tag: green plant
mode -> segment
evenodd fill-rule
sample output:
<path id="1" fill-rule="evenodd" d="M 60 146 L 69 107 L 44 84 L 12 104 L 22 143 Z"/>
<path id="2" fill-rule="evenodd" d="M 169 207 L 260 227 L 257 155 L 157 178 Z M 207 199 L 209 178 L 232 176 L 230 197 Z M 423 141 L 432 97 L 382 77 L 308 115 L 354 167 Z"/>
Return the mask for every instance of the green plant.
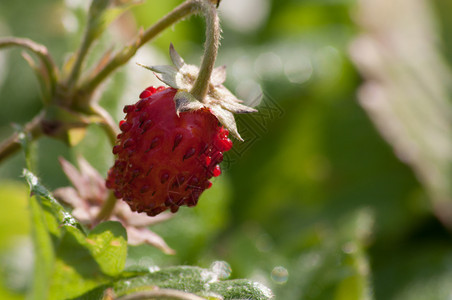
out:
<path id="1" fill-rule="evenodd" d="M 86 68 L 86 62 L 92 48 L 112 21 L 136 2 L 131 1 L 93 0 L 88 12 L 87 24 L 81 45 L 62 67 L 58 68 L 46 47 L 27 39 L 13 37 L 0 39 L 0 48 L 20 47 L 38 57 L 38 63 L 27 52 L 23 55 L 37 75 L 43 100 L 43 109 L 30 121 L 0 145 L 0 163 L 22 148 L 25 153 L 27 168 L 22 172 L 31 190 L 30 210 L 35 256 L 33 283 L 27 292 L 31 299 L 200 299 L 229 299 L 233 298 L 268 299 L 272 297 L 271 291 L 263 285 L 247 280 L 227 280 L 227 264 L 219 262 L 213 264 L 210 269 L 184 266 L 176 266 L 160 270 L 145 268 L 126 268 L 127 244 L 149 243 L 169 254 L 174 253 L 159 236 L 147 229 L 147 225 L 166 220 L 168 214 L 158 220 L 134 215 L 123 202 L 119 202 L 107 191 L 102 177 L 83 158 L 79 158 L 79 170 L 63 159 L 59 161 L 75 188 L 62 188 L 52 192 L 47 190 L 34 173 L 34 163 L 33 142 L 44 135 L 61 140 L 74 147 L 80 140 L 88 126 L 96 124 L 102 127 L 113 146 L 119 131 L 109 113 L 96 102 L 95 94 L 101 85 L 113 72 L 132 58 L 138 49 L 168 27 L 191 14 L 202 14 L 207 21 L 205 54 L 190 90 L 178 86 L 180 96 L 175 99 L 178 114 L 206 104 L 212 112 L 236 137 L 240 138 L 231 112 L 241 113 L 255 111 L 240 104 L 221 84 L 224 79 L 224 71 L 217 72 L 219 78 L 211 79 L 219 43 L 220 30 L 216 9 L 220 1 L 196 0 L 187 0 L 145 31 L 139 32 L 134 41 L 115 53 L 108 50 L 92 68 Z M 219 90 L 228 98 L 225 106 L 221 104 L 209 86 L 218 81 Z M 178 57 L 179 68 L 184 62 Z M 212 102 L 204 102 L 205 95 Z M 156 72 L 164 69 L 155 67 Z"/>

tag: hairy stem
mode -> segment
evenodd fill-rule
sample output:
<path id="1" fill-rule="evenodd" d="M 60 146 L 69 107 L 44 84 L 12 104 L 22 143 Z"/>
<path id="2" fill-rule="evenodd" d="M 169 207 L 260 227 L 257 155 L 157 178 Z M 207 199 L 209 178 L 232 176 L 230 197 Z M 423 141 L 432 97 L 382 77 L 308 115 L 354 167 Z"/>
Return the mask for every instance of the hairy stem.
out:
<path id="1" fill-rule="evenodd" d="M 190 93 L 198 100 L 203 101 L 207 93 L 210 82 L 210 78 L 213 70 L 219 46 L 220 34 L 221 30 L 220 29 L 219 20 L 216 8 L 211 1 L 198 1 L 198 4 L 206 20 L 206 37 L 204 54 L 199 73 L 197 78 Z"/>
<path id="2" fill-rule="evenodd" d="M 13 46 L 21 47 L 30 51 L 36 54 L 42 62 L 44 66 L 47 73 L 50 85 L 50 89 L 51 93 L 54 93 L 56 86 L 58 75 L 58 70 L 55 64 L 46 47 L 31 40 L 24 38 L 7 37 L 0 39 L 0 49 Z"/>
<path id="3" fill-rule="evenodd" d="M 169 289 L 153 289 L 155 290 L 144 291 L 135 293 L 120 297 L 116 300 L 136 300 L 141 299 L 139 300 L 152 299 L 169 299 L 192 300 L 203 300 L 205 299 L 196 295 L 177 290 Z"/>
<path id="4" fill-rule="evenodd" d="M 19 150 L 21 147 L 19 136 L 20 135 L 16 132 L 9 137 L 0 144 L 0 163 L 7 158 Z M 41 122 L 43 119 L 44 113 L 39 114 L 28 123 L 24 127 L 24 133 L 30 136 L 30 140 L 35 140 L 43 134 L 41 126 Z"/>
<path id="5" fill-rule="evenodd" d="M 90 93 L 95 90 L 97 86 L 105 80 L 116 69 L 130 60 L 139 48 L 149 41 L 154 38 L 164 30 L 186 17 L 190 15 L 198 12 L 200 0 L 190 0 L 183 3 L 161 19 L 156 23 L 138 36 L 135 41 L 125 47 L 120 51 L 98 72 L 81 84 L 81 88 L 88 93 Z"/>

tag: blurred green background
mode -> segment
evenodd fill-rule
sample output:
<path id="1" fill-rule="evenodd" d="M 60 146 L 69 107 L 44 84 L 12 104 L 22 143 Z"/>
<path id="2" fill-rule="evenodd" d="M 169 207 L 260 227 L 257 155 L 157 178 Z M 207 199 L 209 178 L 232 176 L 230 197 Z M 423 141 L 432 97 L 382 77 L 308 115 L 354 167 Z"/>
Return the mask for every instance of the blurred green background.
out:
<path id="1" fill-rule="evenodd" d="M 231 265 L 233 278 L 248 278 L 264 283 L 272 289 L 278 299 L 450 299 L 452 295 L 452 241 L 450 232 L 436 216 L 431 192 L 415 163 L 401 163 L 402 154 L 385 141 L 358 100 L 359 89 L 366 81 L 378 78 L 382 82 L 405 82 L 390 69 L 382 71 L 383 79 L 350 58 L 350 48 L 363 33 L 369 38 L 385 42 L 389 37 L 373 33 L 398 32 L 412 12 L 420 30 L 394 36 L 400 44 L 409 46 L 415 36 L 422 40 L 423 33 L 430 47 L 425 55 L 441 57 L 441 70 L 431 68 L 425 71 L 450 76 L 447 63 L 452 61 L 452 26 L 449 15 L 452 3 L 446 0 L 426 1 L 422 10 L 410 9 L 411 1 L 402 1 L 407 7 L 394 6 L 395 19 L 381 14 L 375 4 L 371 12 L 385 22 L 366 23 L 372 1 L 391 5 L 392 1 L 312 0 L 223 0 L 220 6 L 223 34 L 217 65 L 228 65 L 227 87 L 247 103 L 253 105 L 260 102 L 258 115 L 237 116 L 239 129 L 246 143 L 235 142 L 235 149 L 226 156 L 223 175 L 216 179 L 212 188 L 204 194 L 196 208 L 183 208 L 170 221 L 153 227 L 178 254 L 167 256 L 148 246 L 130 247 L 128 265 L 166 266 L 180 264 L 208 267 L 214 260 L 225 260 Z M 0 166 L 0 245 L 0 299 L 21 299 L 29 281 L 32 258 L 27 209 L 27 189 L 20 175 L 24 166 L 23 155 L 19 153 Z M 89 0 L 61 0 L 14 1 L 0 0 L 0 36 L 27 37 L 47 46 L 58 65 L 79 45 Z M 144 48 L 104 86 L 98 96 L 101 104 L 111 112 L 117 122 L 122 116 L 122 105 L 135 102 L 141 90 L 157 82 L 151 72 L 136 66 L 136 62 L 151 65 L 168 63 L 168 46 L 171 41 L 188 63 L 199 64 L 204 38 L 203 19 L 193 17 L 174 26 Z M 4 139 L 13 132 L 12 123 L 24 124 L 41 109 L 38 85 L 19 50 L 0 51 L 0 138 Z M 80 152 L 104 175 L 113 161 L 107 138 L 99 128 L 92 126 L 84 140 L 72 150 L 56 139 L 42 138 L 38 143 L 38 173 L 45 185 L 52 189 L 69 184 L 58 165 L 59 155 L 73 161 Z M 138 27 L 146 28 L 182 1 L 178 0 L 147 0 L 114 23 L 104 38 L 98 42 L 91 55 L 93 63 L 105 49 L 114 45 L 116 49 L 132 39 Z M 446 87 L 442 101 L 450 106 L 452 93 Z M 373 58 L 373 52 L 359 52 L 364 60 Z M 394 63 L 410 65 L 409 58 Z M 434 26 L 423 28 L 425 18 Z M 419 71 L 409 68 L 407 78 Z M 424 134 L 447 134 L 428 131 Z M 451 182 L 447 174 L 441 179 Z M 391 55 L 389 46 L 385 55 Z"/>

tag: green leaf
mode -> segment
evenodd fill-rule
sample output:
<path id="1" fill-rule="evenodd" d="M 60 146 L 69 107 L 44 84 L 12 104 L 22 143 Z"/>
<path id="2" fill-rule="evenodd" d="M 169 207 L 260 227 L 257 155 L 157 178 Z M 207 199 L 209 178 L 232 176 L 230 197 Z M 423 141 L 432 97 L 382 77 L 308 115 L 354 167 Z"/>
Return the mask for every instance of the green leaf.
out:
<path id="1" fill-rule="evenodd" d="M 25 217 L 28 212 L 28 188 L 23 184 L 19 182 L 2 179 L 2 182 L 0 186 L 0 201 L 2 201 L 2 209 L 0 212 L 0 251 L 11 245 L 16 238 L 28 235 L 31 229 L 29 220 Z"/>
<path id="2" fill-rule="evenodd" d="M 36 196 L 31 198 L 31 206 L 33 235 L 36 249 L 35 278 L 32 293 L 32 299 L 64 299 L 76 297 L 88 291 L 111 281 L 111 277 L 119 275 L 124 268 L 127 254 L 127 242 L 126 231 L 119 222 L 103 222 L 86 235 L 81 225 L 57 201 L 44 186 L 40 184 L 38 178 L 28 170 L 24 170 L 24 175 L 30 187 L 31 194 Z"/>
<path id="3" fill-rule="evenodd" d="M 66 211 L 60 203 L 56 200 L 44 186 L 40 184 L 38 179 L 33 173 L 26 169 L 24 169 L 23 174 L 27 181 L 29 185 L 30 189 L 32 195 L 36 195 L 38 200 L 40 200 L 41 206 L 48 208 L 60 225 L 65 226 L 72 226 L 82 230 L 82 227 L 79 223 L 71 214 Z"/>
<path id="4" fill-rule="evenodd" d="M 100 285 L 110 283 L 110 276 L 118 276 L 124 267 L 127 253 L 126 231 L 119 222 L 106 222 L 100 224 L 86 236 L 80 231 L 73 227 L 69 226 L 64 226 L 65 233 L 57 249 L 57 257 L 55 271 L 53 275 L 53 282 L 50 293 L 51 299 L 64 299 L 76 297 Z"/>
<path id="5" fill-rule="evenodd" d="M 86 240 L 93 256 L 102 269 L 103 273 L 112 276 L 119 275 L 124 268 L 127 254 L 127 237 L 125 228 L 118 222 L 108 221 L 100 224 L 90 232 Z"/>
<path id="6" fill-rule="evenodd" d="M 262 284 L 257 282 L 253 282 L 249 280 L 243 279 L 234 280 L 222 281 L 214 283 L 210 285 L 210 289 L 221 295 L 226 299 L 272 299 L 272 294 L 271 290 Z"/>
<path id="7" fill-rule="evenodd" d="M 44 212 L 39 203 L 39 196 L 30 198 L 30 205 L 32 228 L 33 239 L 35 250 L 35 260 L 33 281 L 32 288 L 30 291 L 30 298 L 35 299 L 41 299 L 43 300 L 48 299 L 48 288 L 50 284 L 53 268 L 54 267 L 55 253 L 51 237 L 46 222 Z"/>
<path id="8" fill-rule="evenodd" d="M 86 245 L 86 236 L 74 227 L 69 226 L 65 226 L 60 230 L 64 231 L 58 245 L 55 245 L 56 249 L 56 259 L 52 277 L 52 283 L 49 287 L 49 299 L 66 299 L 75 297 L 83 293 L 109 281 L 107 277 L 102 274 L 100 267 L 92 255 L 90 250 Z"/>
<path id="9" fill-rule="evenodd" d="M 259 283 L 243 279 L 223 281 L 221 280 L 222 276 L 212 270 L 189 266 L 177 266 L 163 269 L 158 271 L 135 277 L 118 280 L 112 285 L 106 285 L 90 292 L 76 299 L 95 299 L 101 296 L 106 288 L 112 288 L 115 295 L 119 297 L 139 292 L 154 290 L 157 288 L 164 289 L 173 289 L 196 294 L 205 297 L 217 298 L 220 296 L 226 299 L 249 299 L 260 300 L 269 299 L 273 296 L 270 289 Z"/>

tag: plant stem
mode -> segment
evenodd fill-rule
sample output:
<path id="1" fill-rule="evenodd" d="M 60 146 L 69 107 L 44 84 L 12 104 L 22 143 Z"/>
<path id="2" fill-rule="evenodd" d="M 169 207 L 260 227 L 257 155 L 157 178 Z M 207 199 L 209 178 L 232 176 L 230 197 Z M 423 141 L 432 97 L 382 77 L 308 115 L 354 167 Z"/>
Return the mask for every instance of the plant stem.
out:
<path id="1" fill-rule="evenodd" d="M 17 132 L 12 134 L 9 138 L 3 141 L 0 145 L 0 163 L 7 158 L 19 150 L 21 146 L 19 138 L 19 134 Z M 43 134 L 41 126 L 41 122 L 44 116 L 44 113 L 41 113 L 36 116 L 28 123 L 24 127 L 23 133 L 30 135 L 30 140 L 35 140 Z"/>
<path id="2" fill-rule="evenodd" d="M 164 30 L 177 22 L 190 15 L 197 12 L 199 8 L 198 4 L 199 0 L 190 0 L 183 3 L 161 19 L 156 23 L 138 36 L 135 41 L 125 47 L 120 51 L 98 72 L 81 84 L 81 89 L 89 93 L 95 90 L 97 86 L 101 83 L 114 71 L 123 64 L 127 63 L 140 47 L 155 37 Z"/>
<path id="3" fill-rule="evenodd" d="M 117 300 L 131 300 L 162 299 L 170 299 L 191 300 L 205 300 L 205 298 L 200 297 L 194 294 L 188 293 L 182 291 L 170 289 L 154 289 L 154 290 L 138 292 L 117 298 Z"/>
<path id="4" fill-rule="evenodd" d="M 216 8 L 210 1 L 198 1 L 199 5 L 206 20 L 206 37 L 204 54 L 199 73 L 191 91 L 190 92 L 194 97 L 202 102 L 207 94 L 210 82 L 210 78 L 213 70 L 218 50 L 221 30 L 220 29 L 219 20 Z"/>
<path id="5" fill-rule="evenodd" d="M 46 47 L 31 40 L 24 38 L 7 37 L 0 39 L 0 49 L 13 46 L 16 46 L 24 48 L 34 53 L 39 57 L 43 64 L 46 70 L 48 76 L 50 87 L 50 91 L 52 95 L 55 90 L 57 82 L 58 74 L 58 70 L 55 64 Z"/>
<path id="6" fill-rule="evenodd" d="M 94 226 L 95 225 L 104 220 L 107 220 L 111 215 L 114 209 L 117 200 L 113 193 L 114 192 L 110 192 L 106 201 L 103 205 L 94 222 Z"/>
<path id="7" fill-rule="evenodd" d="M 78 51 L 76 60 L 67 81 L 67 86 L 70 91 L 73 87 L 74 87 L 78 80 L 80 75 L 83 63 L 84 60 L 92 44 L 93 40 L 90 35 L 89 32 L 89 28 L 87 28 L 84 34 L 82 44 Z"/>

